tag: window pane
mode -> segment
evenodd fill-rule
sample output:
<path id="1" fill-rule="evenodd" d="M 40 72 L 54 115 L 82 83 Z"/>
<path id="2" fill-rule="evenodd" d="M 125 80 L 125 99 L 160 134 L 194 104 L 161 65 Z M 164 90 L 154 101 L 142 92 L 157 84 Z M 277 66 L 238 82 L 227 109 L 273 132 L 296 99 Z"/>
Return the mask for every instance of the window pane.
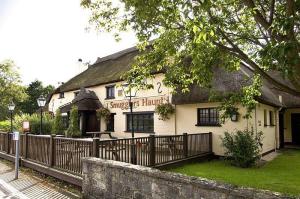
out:
<path id="1" fill-rule="evenodd" d="M 115 87 L 113 86 L 109 86 L 111 87 L 106 87 L 106 94 L 107 96 L 105 97 L 110 98 L 116 97 L 115 96 Z"/>
<path id="2" fill-rule="evenodd" d="M 213 124 L 218 124 L 218 113 L 217 109 L 213 108 L 208 110 L 210 110 L 210 123 Z"/>
<path id="3" fill-rule="evenodd" d="M 264 109 L 264 126 L 267 126 L 267 111 L 268 110 Z"/>
<path id="4" fill-rule="evenodd" d="M 274 116 L 273 111 L 269 111 L 270 123 L 270 125 L 274 125 Z"/>
<path id="5" fill-rule="evenodd" d="M 131 116 L 129 115 L 127 115 L 127 131 L 131 131 L 132 127 L 131 122 Z"/>
<path id="6" fill-rule="evenodd" d="M 107 124 L 107 131 L 114 131 L 114 114 L 111 114 L 110 117 L 110 119 Z"/>
<path id="7" fill-rule="evenodd" d="M 141 132 L 153 132 L 154 128 L 154 120 L 153 113 L 149 113 L 151 114 L 133 114 L 133 121 L 134 131 Z M 131 131 L 131 115 L 129 114 L 127 114 L 127 131 Z"/>
<path id="8" fill-rule="evenodd" d="M 219 114 L 217 109 L 215 108 L 199 108 L 198 111 L 198 124 L 201 125 L 215 125 L 219 124 Z"/>

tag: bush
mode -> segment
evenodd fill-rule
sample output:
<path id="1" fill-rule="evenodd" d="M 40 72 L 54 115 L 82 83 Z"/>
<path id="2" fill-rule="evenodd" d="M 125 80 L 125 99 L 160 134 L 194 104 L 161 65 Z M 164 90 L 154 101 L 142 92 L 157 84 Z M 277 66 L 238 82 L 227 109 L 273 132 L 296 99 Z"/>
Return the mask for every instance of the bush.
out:
<path id="1" fill-rule="evenodd" d="M 175 110 L 172 104 L 171 103 L 168 103 L 164 104 L 160 104 L 156 106 L 155 111 L 159 116 L 159 119 L 164 121 L 170 119 L 170 115 L 174 114 L 175 112 Z"/>
<path id="2" fill-rule="evenodd" d="M 30 133 L 35 134 L 39 134 L 40 132 L 40 114 L 33 114 L 31 115 L 27 114 L 24 114 L 20 115 L 16 115 L 14 119 L 16 127 L 18 131 L 22 132 L 22 126 L 24 121 L 29 121 L 30 127 Z M 50 114 L 46 113 L 43 114 L 43 119 L 42 134 L 51 134 L 51 133 L 53 129 L 54 122 L 53 118 Z"/>
<path id="3" fill-rule="evenodd" d="M 53 129 L 53 133 L 62 135 L 65 129 L 63 123 L 62 116 L 60 111 L 59 108 L 56 112 L 54 122 Z"/>
<path id="4" fill-rule="evenodd" d="M 11 125 L 9 120 L 3 120 L 5 121 L 0 121 L 0 131 L 5 132 L 9 132 L 11 129 L 10 130 L 11 126 Z"/>
<path id="5" fill-rule="evenodd" d="M 225 136 L 221 138 L 222 140 L 222 144 L 225 148 L 226 149 L 225 154 L 226 158 L 230 160 L 232 164 L 236 166 L 245 168 L 253 166 L 260 158 L 260 154 L 262 147 L 262 137 L 263 133 L 261 132 L 260 132 L 255 135 L 252 129 L 250 132 L 249 130 L 245 130 L 243 131 L 239 131 L 232 133 L 225 132 Z"/>
<path id="6" fill-rule="evenodd" d="M 15 115 L 14 120 L 15 126 L 17 131 L 18 130 L 20 132 L 22 132 L 22 129 L 23 121 L 30 121 L 31 116 L 28 114 L 22 114 L 20 115 Z"/>
<path id="7" fill-rule="evenodd" d="M 106 122 L 109 122 L 111 114 L 111 111 L 110 113 L 109 109 L 103 107 L 97 110 L 97 119 L 100 120 L 101 118 L 102 116 Z"/>
<path id="8" fill-rule="evenodd" d="M 66 132 L 66 136 L 69 137 L 80 137 L 81 135 L 81 133 L 79 127 L 79 123 L 78 108 L 75 106 L 74 105 L 71 109 L 70 114 L 70 118 L 69 127 Z"/>

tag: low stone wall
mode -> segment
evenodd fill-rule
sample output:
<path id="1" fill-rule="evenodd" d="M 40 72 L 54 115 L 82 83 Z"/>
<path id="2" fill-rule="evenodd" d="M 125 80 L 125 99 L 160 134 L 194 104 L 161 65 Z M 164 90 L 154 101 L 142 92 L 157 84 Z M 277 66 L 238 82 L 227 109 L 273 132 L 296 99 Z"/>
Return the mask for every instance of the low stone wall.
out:
<path id="1" fill-rule="evenodd" d="M 125 199 L 220 199 L 244 199 L 248 198 L 253 199 L 279 199 L 288 198 L 278 194 L 266 191 L 260 191 L 248 188 L 240 188 L 231 185 L 219 183 L 210 180 L 194 177 L 189 177 L 184 175 L 161 171 L 156 169 L 119 162 L 94 158 L 85 158 L 83 161 L 83 182 L 82 186 L 84 198 Z"/>

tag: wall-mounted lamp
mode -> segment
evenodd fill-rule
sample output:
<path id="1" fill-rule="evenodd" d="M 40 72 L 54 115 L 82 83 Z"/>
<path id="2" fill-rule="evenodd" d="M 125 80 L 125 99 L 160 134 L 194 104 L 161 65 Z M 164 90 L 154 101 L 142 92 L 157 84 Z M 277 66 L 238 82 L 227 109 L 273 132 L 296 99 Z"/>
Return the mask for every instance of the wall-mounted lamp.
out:
<path id="1" fill-rule="evenodd" d="M 231 116 L 231 121 L 235 122 L 239 121 L 238 120 L 239 113 L 236 111 L 232 113 Z"/>

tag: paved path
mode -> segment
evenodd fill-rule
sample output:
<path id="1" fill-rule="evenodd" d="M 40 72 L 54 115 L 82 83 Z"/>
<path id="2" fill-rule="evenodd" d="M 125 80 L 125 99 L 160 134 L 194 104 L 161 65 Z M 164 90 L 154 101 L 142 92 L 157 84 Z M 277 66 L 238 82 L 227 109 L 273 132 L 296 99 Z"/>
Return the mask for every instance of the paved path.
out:
<path id="1" fill-rule="evenodd" d="M 54 199 L 60 199 L 79 198 L 79 197 L 67 191 L 60 189 L 56 188 L 52 185 L 37 177 L 27 175 L 21 172 L 20 172 L 18 180 L 14 180 L 14 169 L 10 167 L 11 165 L 5 164 L 0 158 L 0 198 L 11 199 L 47 199 L 45 198 Z"/>

